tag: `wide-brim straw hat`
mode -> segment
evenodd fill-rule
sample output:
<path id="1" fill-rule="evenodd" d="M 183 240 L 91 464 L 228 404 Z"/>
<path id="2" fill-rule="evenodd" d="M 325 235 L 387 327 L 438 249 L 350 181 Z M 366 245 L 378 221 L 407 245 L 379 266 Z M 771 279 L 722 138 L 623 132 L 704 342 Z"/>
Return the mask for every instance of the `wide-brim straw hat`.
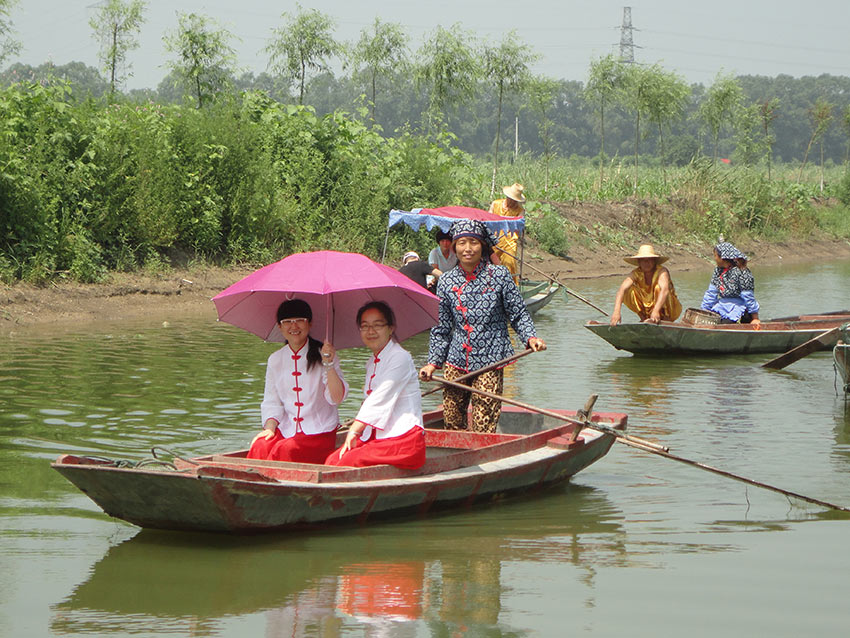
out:
<path id="1" fill-rule="evenodd" d="M 629 264 L 637 266 L 639 262 L 637 261 L 642 258 L 656 258 L 659 265 L 669 260 L 669 258 L 661 255 L 656 252 L 652 245 L 646 244 L 640 246 L 636 254 L 632 256 L 624 258 L 624 261 Z"/>
<path id="2" fill-rule="evenodd" d="M 504 195 L 510 199 L 521 203 L 525 203 L 526 199 L 523 193 L 524 189 L 523 185 L 518 183 L 513 184 L 502 188 Z"/>

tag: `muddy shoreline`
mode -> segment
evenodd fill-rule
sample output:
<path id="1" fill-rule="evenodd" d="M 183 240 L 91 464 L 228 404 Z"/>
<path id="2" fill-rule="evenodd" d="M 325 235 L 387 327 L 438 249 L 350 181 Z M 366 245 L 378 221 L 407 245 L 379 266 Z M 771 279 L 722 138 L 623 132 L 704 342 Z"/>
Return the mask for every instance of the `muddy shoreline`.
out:
<path id="1" fill-rule="evenodd" d="M 104 283 L 86 284 L 58 281 L 42 287 L 22 283 L 0 287 L 0 336 L 27 330 L 70 328 L 85 323 L 130 320 L 160 322 L 187 316 L 215 319 L 215 309 L 210 299 L 223 289 L 251 272 L 252 268 L 225 268 L 204 267 L 186 270 L 179 269 L 153 276 L 140 273 L 112 273 Z M 571 247 L 569 259 L 556 258 L 531 246 L 526 252 L 527 263 L 533 266 L 530 278 L 543 278 L 534 268 L 562 280 L 579 293 L 582 286 L 569 283 L 608 277 L 624 277 L 630 267 L 621 259 L 631 253 L 626 250 L 590 244 Z M 751 256 L 751 266 L 756 274 L 759 266 L 817 260 L 850 260 L 850 243 L 844 240 L 818 240 L 781 243 L 756 243 L 740 247 Z M 667 264 L 675 280 L 676 272 L 704 270 L 708 273 L 713 264 L 709 259 L 711 247 L 680 244 L 668 246 L 656 244 L 656 248 L 670 258 Z"/>

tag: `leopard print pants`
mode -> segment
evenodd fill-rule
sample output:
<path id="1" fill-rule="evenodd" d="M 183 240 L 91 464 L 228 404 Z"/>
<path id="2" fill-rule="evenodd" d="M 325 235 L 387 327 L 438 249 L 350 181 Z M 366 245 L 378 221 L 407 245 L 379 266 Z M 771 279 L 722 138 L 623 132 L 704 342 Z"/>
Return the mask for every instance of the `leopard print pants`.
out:
<path id="1" fill-rule="evenodd" d="M 492 433 L 496 431 L 501 411 L 501 401 L 451 387 L 445 387 L 443 397 L 444 419 L 446 429 L 455 430 L 468 430 L 467 413 L 470 402 L 472 403 L 472 412 L 471 427 L 472 431 Z M 496 394 L 502 394 L 503 388 L 503 370 L 499 369 L 481 373 L 472 379 L 464 382 L 477 389 Z M 446 366 L 443 373 L 446 380 L 453 380 L 467 373 L 450 366 Z"/>

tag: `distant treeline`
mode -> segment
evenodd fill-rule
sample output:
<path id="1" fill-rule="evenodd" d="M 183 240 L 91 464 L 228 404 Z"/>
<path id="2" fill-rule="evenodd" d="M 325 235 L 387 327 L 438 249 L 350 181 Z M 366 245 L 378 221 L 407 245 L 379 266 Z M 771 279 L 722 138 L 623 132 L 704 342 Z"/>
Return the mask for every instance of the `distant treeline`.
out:
<path id="1" fill-rule="evenodd" d="M 768 136 L 772 142 L 771 161 L 791 163 L 804 161 L 820 163 L 820 143 L 826 165 L 845 163 L 850 142 L 850 77 L 825 75 L 799 78 L 782 75 L 776 77 L 740 76 L 731 79 L 740 91 L 737 116 L 730 112 L 720 128 L 718 139 L 718 156 L 738 162 L 751 160 L 736 153 L 743 137 L 764 145 Z M 598 157 L 601 149 L 598 105 L 588 99 L 584 82 L 553 80 L 551 104 L 544 116 L 532 106 L 524 89 L 505 94 L 503 102 L 500 153 L 503 162 L 515 152 L 514 125 L 518 123 L 518 153 L 551 154 L 566 157 Z M 373 110 L 366 95 L 363 78 L 355 75 L 338 77 L 327 71 L 310 78 L 305 90 L 304 104 L 313 106 L 319 116 L 341 109 L 370 124 L 377 124 L 388 137 L 408 126 L 419 127 L 430 116 L 428 91 L 421 91 L 411 70 L 381 76 L 378 106 Z M 712 132 L 699 112 L 711 87 L 693 84 L 680 114 L 664 121 L 662 150 L 657 126 L 641 124 L 639 152 L 670 165 L 684 166 L 701 153 L 712 155 Z M 477 85 L 474 100 L 460 102 L 447 114 L 441 114 L 447 131 L 456 136 L 455 146 L 475 155 L 492 157 L 495 148 L 498 93 L 493 84 L 482 80 Z M 47 64 L 35 67 L 15 63 L 0 74 L 0 82 L 4 87 L 21 80 L 42 80 L 52 76 L 66 79 L 73 84 L 75 96 L 108 97 L 111 87 L 96 69 L 75 61 L 61 66 Z M 634 154 L 636 115 L 614 99 L 604 114 L 605 157 L 627 158 Z M 290 93 L 288 85 L 266 73 L 244 73 L 231 78 L 222 92 L 234 96 L 245 90 L 261 90 L 280 103 L 298 103 L 298 96 Z M 131 90 L 117 97 L 134 103 L 192 104 L 193 96 L 172 72 L 153 90 Z M 824 129 L 818 132 L 818 106 L 826 107 Z M 769 130 L 758 112 L 770 104 Z M 763 148 L 756 158 L 764 163 L 768 150 Z M 817 147 L 809 147 L 815 132 Z M 747 120 L 747 107 L 755 113 Z"/>

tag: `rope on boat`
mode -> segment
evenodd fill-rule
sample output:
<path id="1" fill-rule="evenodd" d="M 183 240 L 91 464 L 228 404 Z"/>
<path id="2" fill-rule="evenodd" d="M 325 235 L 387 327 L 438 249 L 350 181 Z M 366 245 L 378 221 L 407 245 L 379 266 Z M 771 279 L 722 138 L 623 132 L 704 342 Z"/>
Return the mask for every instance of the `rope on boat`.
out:
<path id="1" fill-rule="evenodd" d="M 135 469 L 155 465 L 160 465 L 173 471 L 182 472 L 189 470 L 179 470 L 173 462 L 162 459 L 159 455 L 164 454 L 170 455 L 174 460 L 178 458 L 183 461 L 192 465 L 201 465 L 190 459 L 185 459 L 167 448 L 155 446 L 150 449 L 152 457 L 137 461 L 133 461 L 124 459 L 113 459 L 108 457 L 96 455 L 88 455 L 84 458 L 105 463 L 117 468 L 128 469 Z"/>

